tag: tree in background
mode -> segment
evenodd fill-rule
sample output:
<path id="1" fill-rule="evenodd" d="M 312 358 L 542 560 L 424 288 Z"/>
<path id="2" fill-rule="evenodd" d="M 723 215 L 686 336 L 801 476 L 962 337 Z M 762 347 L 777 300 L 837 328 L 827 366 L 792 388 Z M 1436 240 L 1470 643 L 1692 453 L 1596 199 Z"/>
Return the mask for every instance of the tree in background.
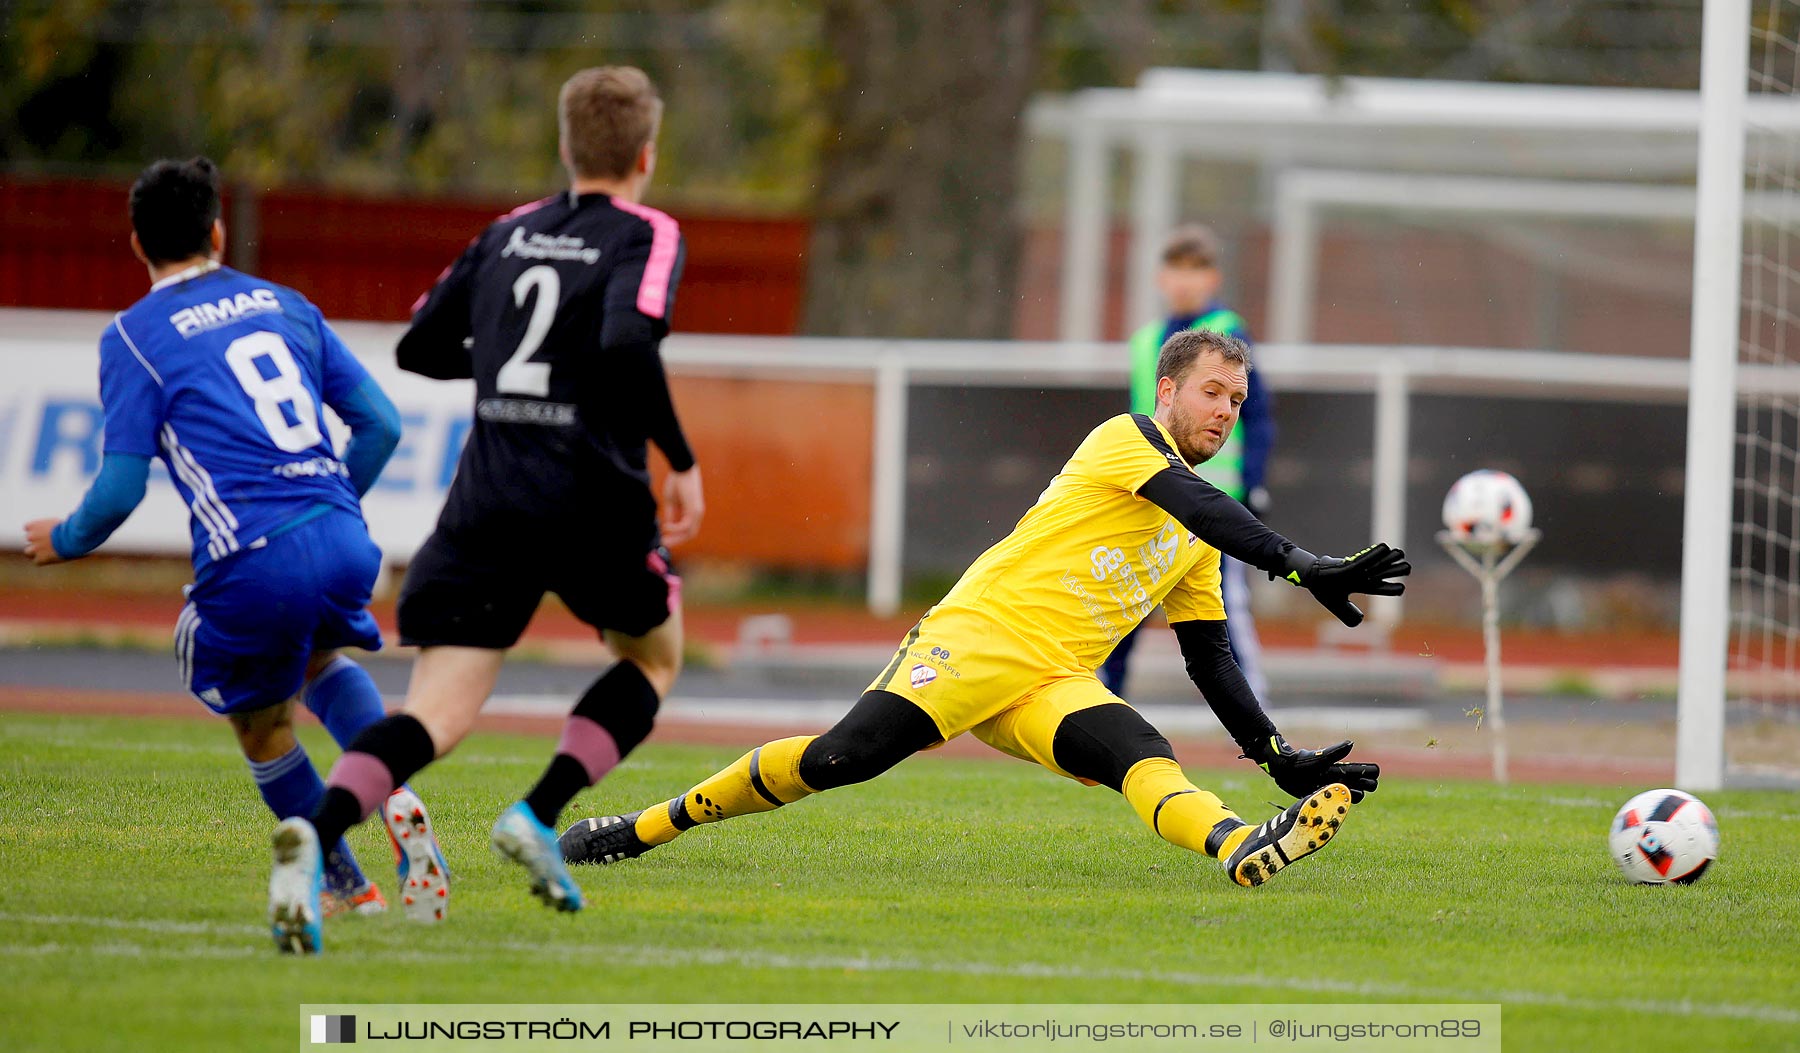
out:
<path id="1" fill-rule="evenodd" d="M 1024 107 L 1038 80 L 1046 6 L 1045 0 L 1006 0 L 965 6 L 949 0 L 895 6 L 878 0 L 826 0 L 819 100 L 825 116 L 819 160 L 804 328 L 813 333 L 927 337 L 1008 335 L 1019 244 L 1014 204 Z"/>
<path id="2" fill-rule="evenodd" d="M 1022 114 L 1032 92 L 1130 84 L 1149 65 L 1691 88 L 1698 83 L 1699 0 L 1226 0 L 1201 6 L 1172 0 L 797 0 L 783 5 L 760 0 L 542 0 L 498 5 L 467 0 L 247 0 L 221 5 L 160 0 L 16 0 L 0 4 L 0 167 L 128 178 L 151 156 L 210 153 L 240 185 L 304 184 L 365 191 L 529 197 L 558 184 L 553 92 L 574 67 L 623 62 L 645 67 L 671 100 L 655 196 L 680 208 L 805 212 L 815 218 L 804 329 L 815 333 L 995 338 L 1011 333 L 1019 241 Z"/>

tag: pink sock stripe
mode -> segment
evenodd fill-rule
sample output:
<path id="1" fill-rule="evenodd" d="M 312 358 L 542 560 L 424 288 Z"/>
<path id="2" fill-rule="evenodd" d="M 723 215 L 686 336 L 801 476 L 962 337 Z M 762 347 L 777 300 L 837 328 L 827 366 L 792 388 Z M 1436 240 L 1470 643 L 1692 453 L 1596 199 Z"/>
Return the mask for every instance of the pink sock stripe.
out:
<path id="1" fill-rule="evenodd" d="M 557 748 L 557 753 L 569 755 L 582 764 L 587 773 L 590 784 L 596 783 L 622 760 L 616 742 L 608 731 L 590 718 L 572 714 L 566 723 Z"/>
<path id="2" fill-rule="evenodd" d="M 351 751 L 343 754 L 333 767 L 327 781 L 328 786 L 346 789 L 356 797 L 361 807 L 361 818 L 367 818 L 398 786 L 388 767 L 376 757 L 367 753 Z"/>
<path id="3" fill-rule="evenodd" d="M 670 282 L 678 253 L 680 237 L 678 222 L 659 210 L 615 197 L 612 202 L 617 208 L 646 220 L 652 227 L 653 239 L 648 261 L 638 290 L 637 307 L 641 313 L 654 318 L 665 318 Z"/>

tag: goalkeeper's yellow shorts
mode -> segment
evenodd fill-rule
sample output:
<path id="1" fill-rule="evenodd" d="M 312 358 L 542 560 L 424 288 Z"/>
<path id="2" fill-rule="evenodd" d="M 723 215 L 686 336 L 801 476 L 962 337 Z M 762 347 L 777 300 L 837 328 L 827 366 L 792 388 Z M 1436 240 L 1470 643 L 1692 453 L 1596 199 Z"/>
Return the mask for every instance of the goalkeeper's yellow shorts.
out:
<path id="1" fill-rule="evenodd" d="M 972 608 L 940 605 L 932 608 L 907 637 L 886 667 L 867 688 L 900 695 L 927 712 L 946 741 L 966 732 L 1003 753 L 1039 764 L 1069 778 L 1077 778 L 1057 767 L 1052 753 L 1056 730 L 1067 715 L 1101 705 L 1124 703 L 1101 684 L 1092 670 L 1083 669 L 1071 657 L 1047 655 L 991 617 Z"/>

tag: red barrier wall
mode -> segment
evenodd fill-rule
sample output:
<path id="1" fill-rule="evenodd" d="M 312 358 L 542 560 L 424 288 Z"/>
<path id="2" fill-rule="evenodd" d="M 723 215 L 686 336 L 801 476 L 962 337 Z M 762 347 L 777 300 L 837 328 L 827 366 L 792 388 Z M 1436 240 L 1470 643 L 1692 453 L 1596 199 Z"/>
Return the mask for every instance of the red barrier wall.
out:
<path id="1" fill-rule="evenodd" d="M 472 238 L 494 218 L 522 202 L 371 197 L 286 189 L 263 192 L 244 202 L 227 195 L 228 262 L 302 291 L 332 319 L 398 321 L 407 319 L 412 304 Z M 128 248 L 127 185 L 116 183 L 0 177 L 0 306 L 118 311 L 144 294 L 147 278 Z M 675 212 L 688 242 L 688 259 L 673 320 L 680 331 L 775 335 L 793 333 L 800 317 L 808 226 L 804 219 L 713 216 Z"/>
<path id="2" fill-rule="evenodd" d="M 682 560 L 709 560 L 802 570 L 858 570 L 866 563 L 869 528 L 872 393 L 868 385 L 678 376 L 672 381 L 683 423 L 705 471 L 708 511 L 702 535 L 677 553 Z M 254 273 L 299 289 L 333 319 L 405 320 L 416 297 L 488 222 L 520 202 L 383 199 L 281 189 L 224 205 L 229 239 L 239 257 L 252 254 Z M 145 293 L 147 276 L 128 248 L 127 187 L 110 183 L 0 179 L 0 306 L 116 311 Z M 689 247 L 674 321 L 679 332 L 792 333 L 799 319 L 808 226 L 803 220 L 678 215 Z"/>
<path id="3" fill-rule="evenodd" d="M 707 509 L 700 536 L 676 551 L 677 560 L 710 559 L 802 571 L 855 571 L 866 567 L 871 509 L 873 388 L 866 384 L 675 376 L 671 386 L 684 429 L 702 467 Z M 661 458 L 655 456 L 657 493 L 661 494 Z"/>

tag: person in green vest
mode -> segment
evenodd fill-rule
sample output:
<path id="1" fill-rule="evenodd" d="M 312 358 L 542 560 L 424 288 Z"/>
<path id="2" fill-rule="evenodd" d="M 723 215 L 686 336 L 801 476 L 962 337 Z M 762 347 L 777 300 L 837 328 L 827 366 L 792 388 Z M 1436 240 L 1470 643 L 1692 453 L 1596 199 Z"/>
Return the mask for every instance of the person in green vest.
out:
<path id="1" fill-rule="evenodd" d="M 1173 230 L 1165 240 L 1155 281 L 1168 316 L 1139 328 L 1130 339 L 1132 413 L 1151 414 L 1155 407 L 1156 364 L 1162 346 L 1172 334 L 1191 328 L 1221 332 L 1252 345 L 1246 321 L 1218 300 L 1222 277 L 1219 267 L 1221 256 L 1217 236 L 1204 225 L 1188 224 Z M 1195 470 L 1203 477 L 1262 517 L 1269 505 L 1263 477 L 1275 434 L 1270 396 L 1254 367 L 1248 375 L 1248 394 L 1237 424 L 1218 453 Z M 1261 648 L 1252 613 L 1245 565 L 1227 555 L 1220 564 L 1229 643 L 1250 687 L 1260 699 L 1267 696 L 1267 681 L 1261 663 Z M 1122 698 L 1136 632 L 1122 639 L 1098 673 L 1108 690 Z"/>

